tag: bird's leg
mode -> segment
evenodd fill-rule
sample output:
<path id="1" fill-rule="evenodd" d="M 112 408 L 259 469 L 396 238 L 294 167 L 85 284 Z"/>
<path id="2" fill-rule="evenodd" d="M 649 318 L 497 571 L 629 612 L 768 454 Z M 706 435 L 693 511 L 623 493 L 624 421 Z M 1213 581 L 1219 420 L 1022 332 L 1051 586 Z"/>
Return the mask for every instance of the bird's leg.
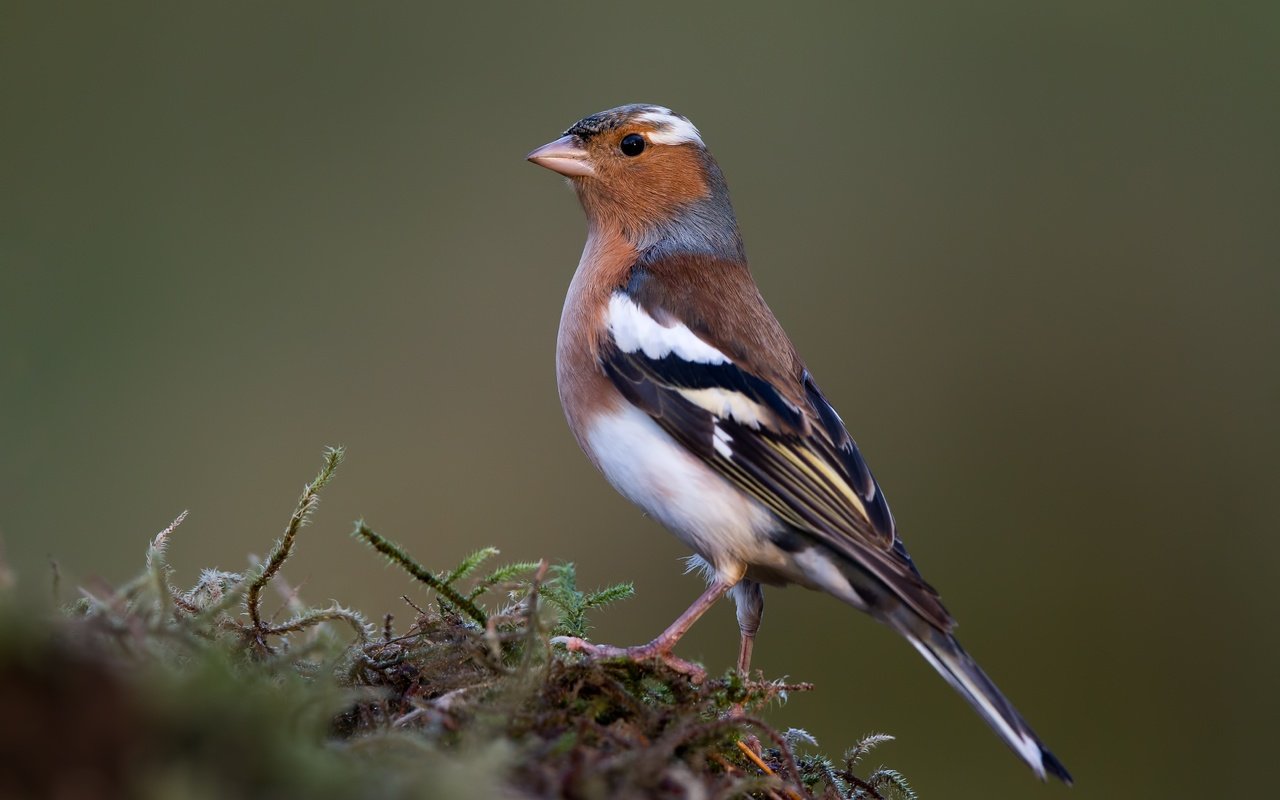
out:
<path id="1" fill-rule="evenodd" d="M 595 658 L 624 658 L 639 661 L 657 658 L 674 670 L 699 681 L 705 677 L 705 670 L 700 666 L 676 657 L 672 653 L 673 648 L 695 622 L 733 587 L 733 583 L 716 578 L 693 604 L 657 637 L 648 644 L 626 648 L 590 643 L 578 637 L 554 637 L 551 642 L 565 646 L 570 651 L 583 653 Z"/>
<path id="2" fill-rule="evenodd" d="M 736 607 L 736 614 L 740 630 L 740 650 L 737 666 L 739 674 L 745 679 L 748 675 L 755 636 L 760 626 L 764 604 L 761 585 L 754 581 L 744 579 L 733 587 L 732 592 Z"/>
<path id="3" fill-rule="evenodd" d="M 736 614 L 740 630 L 740 650 L 737 665 L 738 673 L 744 681 L 748 678 L 755 636 L 759 628 L 763 612 L 764 603 L 761 585 L 754 581 L 744 579 L 732 588 L 732 595 L 736 605 Z M 728 711 L 727 716 L 731 718 L 741 717 L 746 713 L 742 703 L 735 703 Z M 758 754 L 761 748 L 757 737 L 750 736 L 747 744 Z"/>
<path id="4" fill-rule="evenodd" d="M 754 641 L 754 634 L 750 634 L 743 632 L 740 639 L 740 650 L 737 665 L 737 669 L 740 675 L 744 677 L 748 676 Z"/>

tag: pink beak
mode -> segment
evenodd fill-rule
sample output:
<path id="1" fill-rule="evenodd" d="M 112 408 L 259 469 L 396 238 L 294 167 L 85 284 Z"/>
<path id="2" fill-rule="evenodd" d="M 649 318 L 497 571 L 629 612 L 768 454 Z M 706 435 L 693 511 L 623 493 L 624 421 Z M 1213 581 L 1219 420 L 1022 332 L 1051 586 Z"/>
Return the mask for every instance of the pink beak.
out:
<path id="1" fill-rule="evenodd" d="M 573 177 L 586 177 L 594 175 L 594 171 L 588 159 L 588 152 L 581 147 L 577 136 L 567 135 L 540 147 L 528 154 L 527 160 L 563 175 Z"/>

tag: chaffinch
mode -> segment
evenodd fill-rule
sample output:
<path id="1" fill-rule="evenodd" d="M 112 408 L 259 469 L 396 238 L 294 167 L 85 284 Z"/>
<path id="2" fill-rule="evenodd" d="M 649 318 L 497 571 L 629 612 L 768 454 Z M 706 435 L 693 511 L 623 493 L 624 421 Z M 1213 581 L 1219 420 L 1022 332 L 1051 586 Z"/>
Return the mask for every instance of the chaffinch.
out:
<path id="1" fill-rule="evenodd" d="M 1042 779 L 1048 774 L 1069 783 L 1071 776 L 952 635 L 955 622 L 913 564 L 897 532 L 887 501 L 836 411 L 829 404 L 751 277 L 724 176 L 691 121 L 661 106 L 627 105 L 589 116 L 572 125 L 562 137 L 531 152 L 527 159 L 567 177 L 585 210 L 589 228 L 586 245 L 568 291 L 559 327 L 556 362 L 558 391 L 570 428 L 586 455 L 619 492 L 656 519 L 694 551 L 693 563 L 707 575 L 708 588 L 672 625 L 647 645 L 623 649 L 572 638 L 560 640 L 567 648 L 599 657 L 662 658 L 676 668 L 695 673 L 698 668 L 672 656 L 672 648 L 697 619 L 727 593 L 735 600 L 742 641 L 737 666 L 745 675 L 764 606 L 761 586 L 794 584 L 827 592 L 901 633 Z"/>

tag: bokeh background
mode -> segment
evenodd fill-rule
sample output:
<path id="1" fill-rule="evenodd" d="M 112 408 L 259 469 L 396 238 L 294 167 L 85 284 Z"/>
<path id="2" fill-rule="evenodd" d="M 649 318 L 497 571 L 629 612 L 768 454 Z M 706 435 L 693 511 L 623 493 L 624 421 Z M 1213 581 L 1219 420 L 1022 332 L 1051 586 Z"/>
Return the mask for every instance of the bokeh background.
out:
<path id="1" fill-rule="evenodd" d="M 1077 776 L 1076 798 L 1248 795 L 1270 782 L 1277 694 L 1275 507 L 1280 436 L 1280 12 L 1275 4 L 884 4 L 300 4 L 129 7 L 5 2 L 0 17 L 0 536 L 24 594 L 47 597 L 49 555 L 75 580 L 125 578 L 138 569 L 147 539 L 183 509 L 192 510 L 171 551 L 183 583 L 207 565 L 237 568 L 270 545 L 327 443 L 345 443 L 350 454 L 288 574 L 315 601 L 337 596 L 371 614 L 408 612 L 396 597 L 415 588 L 346 535 L 358 515 L 440 568 L 489 543 L 513 559 L 574 559 L 586 584 L 635 580 L 639 596 L 597 617 L 597 639 L 632 644 L 655 634 L 700 590 L 675 541 L 614 494 L 578 453 L 560 415 L 552 373 L 558 309 L 585 236 L 580 210 L 561 180 L 522 158 L 583 115 L 629 101 L 660 102 L 693 117 L 727 173 L 758 282 L 876 469 L 918 563 L 962 622 L 961 637 Z M 818 683 L 769 718 L 808 729 L 835 754 L 861 733 L 886 730 L 900 740 L 876 753 L 929 798 L 1066 796 L 1034 780 L 905 643 L 830 599 L 795 590 L 771 593 L 756 662 L 767 674 Z M 721 670 L 733 662 L 737 632 L 727 603 L 694 630 L 680 650 Z"/>

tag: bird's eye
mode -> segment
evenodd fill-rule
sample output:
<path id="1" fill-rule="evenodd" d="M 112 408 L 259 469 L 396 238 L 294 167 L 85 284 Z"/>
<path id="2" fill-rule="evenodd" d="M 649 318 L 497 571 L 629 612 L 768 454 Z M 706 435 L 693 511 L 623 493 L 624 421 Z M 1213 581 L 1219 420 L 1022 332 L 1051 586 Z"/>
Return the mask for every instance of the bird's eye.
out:
<path id="1" fill-rule="evenodd" d="M 642 153 L 646 145 L 646 141 L 642 135 L 632 133 L 626 136 L 622 139 L 619 146 L 622 153 L 629 157 L 634 157 Z"/>

